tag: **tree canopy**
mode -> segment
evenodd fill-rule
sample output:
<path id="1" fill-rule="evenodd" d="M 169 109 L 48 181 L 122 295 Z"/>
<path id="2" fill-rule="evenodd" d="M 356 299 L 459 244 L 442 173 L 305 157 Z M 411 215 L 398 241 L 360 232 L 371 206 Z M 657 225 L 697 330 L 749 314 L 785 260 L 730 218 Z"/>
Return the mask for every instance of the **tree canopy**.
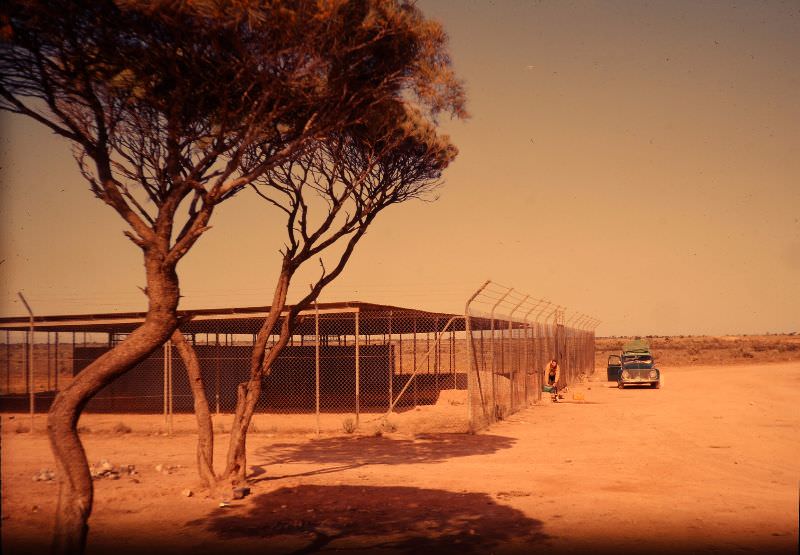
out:
<path id="1" fill-rule="evenodd" d="M 188 196 L 183 225 L 175 234 L 169 257 L 179 258 L 206 227 L 202 209 L 221 201 L 303 148 L 308 140 L 359 123 L 372 106 L 392 98 L 405 98 L 431 119 L 443 111 L 464 115 L 463 89 L 451 71 L 442 26 L 424 19 L 413 5 L 388 0 L 255 2 L 251 1 L 148 2 L 131 0 L 80 1 L 11 1 L 2 8 L 0 107 L 35 119 L 74 144 L 76 158 L 95 195 L 113 207 L 131 225 L 131 238 L 141 247 L 155 239 L 154 230 L 176 215 L 177 206 Z"/>

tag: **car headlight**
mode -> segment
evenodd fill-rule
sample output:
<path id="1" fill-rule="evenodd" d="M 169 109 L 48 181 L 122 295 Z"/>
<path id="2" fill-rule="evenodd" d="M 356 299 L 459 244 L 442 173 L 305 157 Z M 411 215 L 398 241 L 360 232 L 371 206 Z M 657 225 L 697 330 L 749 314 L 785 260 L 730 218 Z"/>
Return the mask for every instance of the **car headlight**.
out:
<path id="1" fill-rule="evenodd" d="M 657 371 L 653 369 L 649 373 L 650 377 L 654 379 L 658 377 L 658 375 Z"/>
<path id="2" fill-rule="evenodd" d="M 630 377 L 630 373 L 626 370 L 623 370 L 622 375 L 621 373 L 622 378 L 627 379 Z"/>

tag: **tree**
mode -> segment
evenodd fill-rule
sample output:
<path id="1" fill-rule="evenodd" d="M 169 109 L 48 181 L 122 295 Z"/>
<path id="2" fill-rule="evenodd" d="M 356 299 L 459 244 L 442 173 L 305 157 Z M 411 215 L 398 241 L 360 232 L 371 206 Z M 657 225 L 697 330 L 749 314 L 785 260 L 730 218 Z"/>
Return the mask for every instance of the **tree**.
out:
<path id="1" fill-rule="evenodd" d="M 442 62 L 439 49 L 411 54 L 411 50 L 435 44 L 437 28 L 422 21 L 415 9 L 392 0 L 315 1 L 291 0 L 275 4 L 251 1 L 229 2 L 210 0 L 187 3 L 130 0 L 83 2 L 64 0 L 10 0 L 0 8 L 0 108 L 31 118 L 71 142 L 80 170 L 94 195 L 118 213 L 127 226 L 125 234 L 142 251 L 148 307 L 144 322 L 125 339 L 82 371 L 55 399 L 48 417 L 48 432 L 60 483 L 54 546 L 55 552 L 83 552 L 94 495 L 86 456 L 75 426 L 85 405 L 98 391 L 143 359 L 172 335 L 179 323 L 176 312 L 180 296 L 177 264 L 207 229 L 215 206 L 303 151 L 311 141 L 358 123 L 372 105 L 404 94 L 422 103 L 433 115 L 454 104 L 445 101 L 447 94 L 456 94 L 451 74 L 440 71 L 439 82 L 424 73 Z"/>
<path id="2" fill-rule="evenodd" d="M 363 235 L 381 212 L 391 206 L 427 196 L 437 185 L 442 172 L 456 156 L 456 150 L 447 137 L 436 133 L 434 124 L 398 98 L 394 102 L 378 105 L 366 123 L 326 137 L 301 155 L 273 169 L 252 185 L 261 198 L 275 206 L 284 216 L 286 234 L 279 271 L 269 312 L 257 334 L 251 356 L 249 380 L 239 386 L 225 469 L 218 478 L 213 469 L 213 429 L 198 360 L 191 346 L 177 330 L 173 337 L 187 369 L 192 387 L 199 430 L 197 459 L 200 478 L 213 491 L 219 485 L 237 485 L 246 480 L 246 436 L 264 378 L 293 333 L 299 312 L 307 308 L 327 285 L 341 273 Z M 335 262 L 329 270 L 321 263 L 321 274 L 308 291 L 296 304 L 287 305 L 287 296 L 294 275 L 305 263 L 326 253 Z M 267 349 L 269 335 L 277 335 L 277 340 Z"/>
<path id="3" fill-rule="evenodd" d="M 341 273 L 359 241 L 378 215 L 388 207 L 413 199 L 422 198 L 434 188 L 442 172 L 454 158 L 457 151 L 446 136 L 437 135 L 433 124 L 411 107 L 395 104 L 381 107 L 382 113 L 354 135 L 335 137 L 299 159 L 277 167 L 254 185 L 265 199 L 285 212 L 287 241 L 282 251 L 282 261 L 268 315 L 257 334 L 251 356 L 249 381 L 239 385 L 223 479 L 236 483 L 244 482 L 246 475 L 246 434 L 261 390 L 262 378 L 270 372 L 273 364 L 293 333 L 297 315 L 316 299 L 324 287 Z M 330 271 L 322 266 L 320 275 L 307 294 L 294 304 L 287 306 L 287 295 L 294 275 L 304 263 L 334 247 L 339 242 L 343 243 Z M 316 195 L 324 200 L 325 211 L 314 230 L 307 195 Z M 267 349 L 267 340 L 279 324 L 276 342 Z"/>

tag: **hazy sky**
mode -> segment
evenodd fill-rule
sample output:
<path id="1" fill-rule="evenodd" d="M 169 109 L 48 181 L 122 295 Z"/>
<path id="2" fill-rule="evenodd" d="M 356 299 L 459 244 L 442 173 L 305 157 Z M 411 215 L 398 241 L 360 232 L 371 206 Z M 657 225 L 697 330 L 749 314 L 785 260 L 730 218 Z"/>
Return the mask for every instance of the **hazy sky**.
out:
<path id="1" fill-rule="evenodd" d="M 382 215 L 362 241 L 344 275 L 323 293 L 321 301 L 357 300 L 459 313 L 470 293 L 488 278 L 603 319 L 599 334 L 714 334 L 800 331 L 800 4 L 796 2 L 474 2 L 426 0 L 418 3 L 426 14 L 441 21 L 449 33 L 455 67 L 468 86 L 470 121 L 444 124 L 460 150 L 436 202 L 405 204 Z M 38 313 L 78 313 L 144 309 L 142 255 L 123 235 L 122 219 L 90 194 L 72 159 L 68 143 L 27 121 L 2 115 L 2 192 L 0 196 L 0 315 L 24 314 L 15 292 L 22 290 Z M 210 230 L 181 264 L 183 308 L 265 305 L 269 302 L 277 268 L 275 255 L 283 239 L 268 228 L 272 210 L 248 193 L 219 207 Z M 308 277 L 300 275 L 296 291 L 307 289 Z"/>

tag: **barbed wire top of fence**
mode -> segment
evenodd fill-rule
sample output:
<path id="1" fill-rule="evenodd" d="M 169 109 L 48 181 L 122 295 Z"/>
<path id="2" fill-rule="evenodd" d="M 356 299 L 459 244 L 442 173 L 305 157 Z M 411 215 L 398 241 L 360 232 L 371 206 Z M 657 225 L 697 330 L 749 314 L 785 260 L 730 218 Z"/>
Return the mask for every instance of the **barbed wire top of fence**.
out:
<path id="1" fill-rule="evenodd" d="M 557 324 L 579 330 L 593 331 L 601 321 L 589 315 L 576 311 L 567 309 L 567 307 L 556 302 L 536 297 L 524 291 L 488 279 L 474 294 L 468 301 L 465 308 L 465 316 L 495 320 L 501 320 L 525 325 L 534 324 Z"/>

